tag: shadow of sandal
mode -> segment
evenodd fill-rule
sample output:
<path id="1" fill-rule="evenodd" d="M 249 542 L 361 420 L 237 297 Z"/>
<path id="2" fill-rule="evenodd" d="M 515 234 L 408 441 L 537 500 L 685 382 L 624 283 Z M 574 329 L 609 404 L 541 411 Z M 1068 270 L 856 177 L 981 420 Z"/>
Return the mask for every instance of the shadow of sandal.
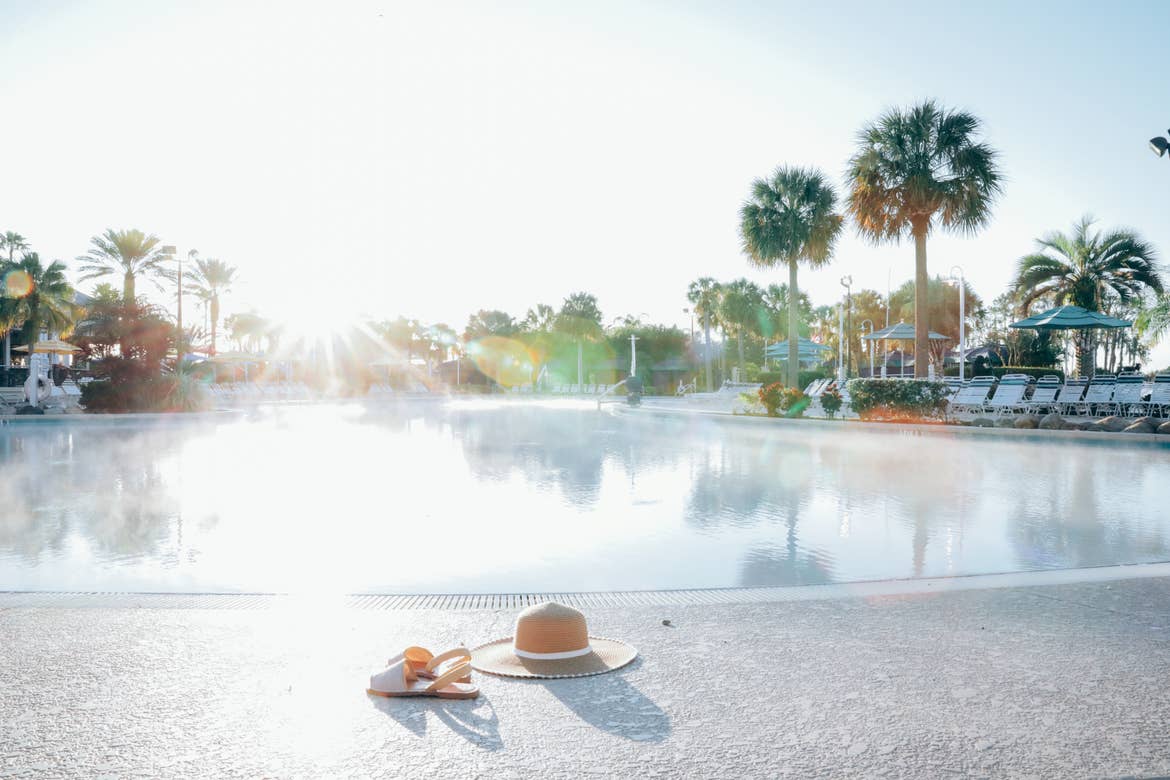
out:
<path id="1" fill-rule="evenodd" d="M 416 737 L 425 737 L 428 725 L 429 715 L 433 715 L 454 732 L 475 746 L 488 750 L 498 750 L 504 746 L 499 733 L 499 721 L 493 706 L 486 696 L 482 694 L 472 701 L 429 698 L 398 698 L 370 697 L 373 706 L 385 714 Z"/>

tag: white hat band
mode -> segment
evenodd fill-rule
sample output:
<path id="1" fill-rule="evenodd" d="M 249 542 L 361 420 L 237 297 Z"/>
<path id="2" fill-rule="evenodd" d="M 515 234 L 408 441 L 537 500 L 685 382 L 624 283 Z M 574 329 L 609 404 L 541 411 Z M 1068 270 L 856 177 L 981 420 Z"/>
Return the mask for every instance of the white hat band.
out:
<path id="1" fill-rule="evenodd" d="M 534 660 L 556 660 L 580 657 L 589 654 L 593 649 L 588 645 L 582 649 L 558 652 L 544 653 L 531 652 L 518 649 L 513 644 L 513 650 L 514 654 L 522 658 Z"/>

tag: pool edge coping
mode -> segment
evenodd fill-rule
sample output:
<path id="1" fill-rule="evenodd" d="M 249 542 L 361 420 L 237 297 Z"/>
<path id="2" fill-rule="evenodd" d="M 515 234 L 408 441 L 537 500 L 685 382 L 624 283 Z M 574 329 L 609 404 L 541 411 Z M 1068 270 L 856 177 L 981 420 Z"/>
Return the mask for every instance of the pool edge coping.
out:
<path id="1" fill-rule="evenodd" d="M 348 594 L 326 595 L 274 593 L 159 593 L 47 591 L 0 591 L 0 610 L 22 608 L 185 609 L 250 610 L 327 607 L 379 611 L 426 610 L 512 610 L 551 600 L 586 609 L 632 607 L 774 603 L 852 599 L 900 598 L 964 591 L 1104 583 L 1137 579 L 1170 577 L 1170 562 L 1160 562 L 1014 572 L 771 587 L 626 591 L 507 593 L 462 594 L 458 593 L 411 594 Z"/>

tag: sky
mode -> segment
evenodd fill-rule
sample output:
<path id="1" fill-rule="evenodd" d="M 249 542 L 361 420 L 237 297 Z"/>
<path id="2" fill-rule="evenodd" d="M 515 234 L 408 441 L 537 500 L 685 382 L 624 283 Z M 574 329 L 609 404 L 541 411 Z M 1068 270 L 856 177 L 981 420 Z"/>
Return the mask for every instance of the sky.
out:
<path id="1" fill-rule="evenodd" d="M 821 167 L 844 192 L 843 173 L 859 128 L 888 108 L 930 98 L 977 114 L 1006 174 L 1005 191 L 987 228 L 974 237 L 932 236 L 927 249 L 930 273 L 946 275 L 956 264 L 985 301 L 1005 291 L 1017 260 L 1039 235 L 1093 213 L 1103 226 L 1136 228 L 1170 261 L 1170 161 L 1153 156 L 1146 140 L 1170 128 L 1170 84 L 1164 46 L 1170 5 L 1162 2 L 809 3 L 593 2 L 200 2 L 0 0 L 0 230 L 18 230 L 45 257 L 73 262 L 105 228 L 140 228 L 179 248 L 226 260 L 241 269 L 224 311 L 249 311 L 304 324 L 364 315 L 380 319 L 400 315 L 462 327 L 473 310 L 497 307 L 519 316 L 536 303 L 558 304 L 578 289 L 596 294 L 606 319 L 628 314 L 689 328 L 685 290 L 697 276 L 783 282 L 787 272 L 752 269 L 739 247 L 737 212 L 753 181 L 783 164 Z M 828 269 L 801 272 L 801 282 L 818 305 L 838 300 L 841 276 L 852 275 L 854 289 L 894 287 L 913 276 L 913 244 L 872 247 L 850 229 Z M 1161 345 L 1153 362 L 1170 365 L 1170 345 Z"/>

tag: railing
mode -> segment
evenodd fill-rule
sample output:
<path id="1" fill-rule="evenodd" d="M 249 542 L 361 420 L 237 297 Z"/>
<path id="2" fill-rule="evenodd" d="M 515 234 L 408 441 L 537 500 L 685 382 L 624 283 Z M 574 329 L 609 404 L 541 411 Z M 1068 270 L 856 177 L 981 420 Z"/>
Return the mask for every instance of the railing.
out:
<path id="1" fill-rule="evenodd" d="M 610 395 L 619 387 L 625 385 L 629 378 L 622 380 L 606 389 L 597 399 L 597 407 L 599 411 L 605 398 Z M 617 399 L 614 399 L 610 403 L 619 402 L 621 401 Z"/>

